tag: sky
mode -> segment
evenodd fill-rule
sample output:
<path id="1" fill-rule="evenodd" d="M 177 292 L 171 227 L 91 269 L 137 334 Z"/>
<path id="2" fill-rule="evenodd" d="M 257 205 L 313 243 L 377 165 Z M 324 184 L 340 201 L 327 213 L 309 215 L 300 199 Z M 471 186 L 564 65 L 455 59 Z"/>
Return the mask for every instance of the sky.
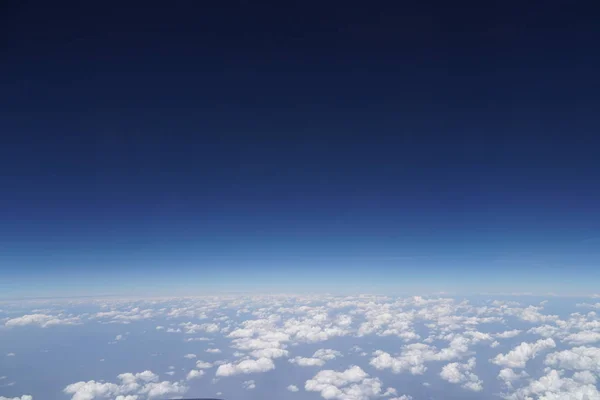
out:
<path id="1" fill-rule="evenodd" d="M 521 292 L 577 294 L 598 292 L 600 254 L 600 184 L 598 97 L 600 57 L 594 49 L 600 37 L 592 6 L 584 2 L 536 1 L 519 4 L 470 2 L 464 4 L 430 1 L 371 4 L 360 2 L 295 3 L 191 2 L 72 3 L 70 7 L 57 7 L 47 2 L 17 1 L 3 4 L 0 25 L 0 298 L 114 294 L 198 294 L 221 291 L 366 291 L 392 293 L 433 292 Z"/>

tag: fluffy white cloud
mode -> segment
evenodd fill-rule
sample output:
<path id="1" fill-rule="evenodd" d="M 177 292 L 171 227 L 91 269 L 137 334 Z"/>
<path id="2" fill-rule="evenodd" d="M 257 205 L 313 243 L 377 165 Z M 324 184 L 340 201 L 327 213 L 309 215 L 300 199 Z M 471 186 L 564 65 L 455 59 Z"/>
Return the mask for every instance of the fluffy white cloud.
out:
<path id="1" fill-rule="evenodd" d="M 192 359 L 197 358 L 196 354 L 189 353 L 185 355 L 184 354 L 184 358 L 188 359 Z"/>
<path id="2" fill-rule="evenodd" d="M 265 372 L 271 370 L 275 368 L 273 361 L 269 358 L 260 358 L 255 360 L 253 359 L 248 359 L 240 361 L 236 363 L 227 363 L 219 366 L 216 372 L 216 376 L 230 376 L 240 374 L 245 374 Z"/>
<path id="3" fill-rule="evenodd" d="M 564 378 L 559 370 L 549 370 L 548 373 L 537 380 L 532 380 L 527 386 L 520 388 L 513 393 L 504 398 L 512 400 L 527 400 L 531 399 L 546 400 L 600 400 L 600 393 L 594 384 L 584 382 L 571 378 Z"/>
<path id="4" fill-rule="evenodd" d="M 82 323 L 78 316 L 67 316 L 63 314 L 57 315 L 35 314 L 28 314 L 16 318 L 10 319 L 5 322 L 5 326 L 9 327 L 13 327 L 31 325 L 37 325 L 45 328 L 57 325 L 76 325 Z"/>
<path id="5" fill-rule="evenodd" d="M 330 370 L 325 370 L 321 371 L 305 383 L 305 390 L 310 391 L 319 392 L 323 398 L 328 399 L 351 400 L 367 400 L 372 398 L 381 396 L 382 392 L 382 382 L 377 378 L 372 378 L 358 366 L 352 366 L 346 370 L 341 372 Z"/>
<path id="6" fill-rule="evenodd" d="M 562 341 L 575 345 L 587 344 L 594 343 L 600 341 L 600 332 L 588 331 L 581 331 L 581 332 L 570 334 L 566 336 Z"/>
<path id="7" fill-rule="evenodd" d="M 342 356 L 341 352 L 330 349 L 318 349 L 310 358 L 304 357 L 296 357 L 288 361 L 294 363 L 300 366 L 306 367 L 311 366 L 320 366 L 324 365 L 326 361 L 335 359 L 337 357 Z"/>
<path id="8" fill-rule="evenodd" d="M 442 368 L 440 375 L 443 379 L 451 383 L 460 384 L 463 388 L 475 391 L 480 391 L 483 389 L 482 382 L 478 377 L 478 376 L 471 372 L 476 364 L 475 358 L 471 358 L 465 363 L 449 363 Z"/>
<path id="9" fill-rule="evenodd" d="M 20 397 L 14 397 L 10 398 L 2 396 L 0 396 L 0 400 L 33 400 L 33 397 L 30 395 L 23 395 Z"/>
<path id="10" fill-rule="evenodd" d="M 596 347 L 590 347 L 582 346 L 567 350 L 551 353 L 546 356 L 545 361 L 546 365 L 569 370 L 589 370 L 600 374 L 600 348 Z"/>
<path id="11" fill-rule="evenodd" d="M 556 345 L 553 339 L 549 338 L 547 339 L 541 339 L 534 343 L 529 343 L 523 342 L 508 353 L 506 354 L 499 354 L 490 361 L 494 364 L 510 368 L 525 368 L 527 361 L 537 356 L 541 352 L 548 349 L 556 347 Z"/>
<path id="12" fill-rule="evenodd" d="M 137 399 L 137 396 L 143 395 L 150 399 L 161 396 L 183 394 L 189 389 L 179 382 L 159 381 L 158 376 L 150 371 L 145 371 L 140 373 L 126 373 L 118 375 L 119 383 L 99 382 L 93 380 L 85 382 L 83 381 L 71 384 L 65 387 L 63 392 L 72 395 L 72 400 L 92 400 L 98 398 L 110 398 L 119 396 L 123 399 Z"/>
<path id="13" fill-rule="evenodd" d="M 499 372 L 498 379 L 503 381 L 507 387 L 512 388 L 512 383 L 528 376 L 528 374 L 524 371 L 521 372 L 517 374 L 512 369 L 508 368 L 504 368 Z"/>
<path id="14" fill-rule="evenodd" d="M 206 349 L 205 352 L 210 353 L 221 353 L 221 350 L 216 348 L 208 348 L 210 349 Z"/>
<path id="15" fill-rule="evenodd" d="M 277 348 L 264 348 L 266 349 L 262 349 L 251 351 L 250 355 L 255 358 L 279 358 L 287 356 L 289 353 L 288 351 L 283 349 Z"/>
<path id="16" fill-rule="evenodd" d="M 196 363 L 196 368 L 201 369 L 207 369 L 212 367 L 213 366 L 211 363 L 200 360 L 197 360 Z"/>
<path id="17" fill-rule="evenodd" d="M 299 390 L 299 388 L 295 385 L 289 385 L 287 388 L 288 391 L 294 392 L 298 392 Z"/>
<path id="18" fill-rule="evenodd" d="M 494 334 L 495 337 L 498 338 L 512 338 L 520 334 L 523 331 L 519 330 L 515 329 L 516 330 L 510 330 Z"/>
<path id="19" fill-rule="evenodd" d="M 198 379 L 202 377 L 205 373 L 203 370 L 190 370 L 186 377 L 186 380 Z"/>

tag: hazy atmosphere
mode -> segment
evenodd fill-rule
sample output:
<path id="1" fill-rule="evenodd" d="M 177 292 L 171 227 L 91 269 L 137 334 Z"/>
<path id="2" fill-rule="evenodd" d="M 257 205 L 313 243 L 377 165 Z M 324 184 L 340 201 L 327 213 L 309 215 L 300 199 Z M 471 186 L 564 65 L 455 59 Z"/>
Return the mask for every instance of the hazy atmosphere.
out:
<path id="1" fill-rule="evenodd" d="M 600 316 L 600 101 L 600 32 L 595 4 L 581 1 L 479 2 L 406 1 L 402 2 L 209 2 L 175 1 L 74 2 L 6 1 L 0 7 L 0 400 L 158 400 L 174 398 L 394 400 L 449 399 L 600 400 Z"/>

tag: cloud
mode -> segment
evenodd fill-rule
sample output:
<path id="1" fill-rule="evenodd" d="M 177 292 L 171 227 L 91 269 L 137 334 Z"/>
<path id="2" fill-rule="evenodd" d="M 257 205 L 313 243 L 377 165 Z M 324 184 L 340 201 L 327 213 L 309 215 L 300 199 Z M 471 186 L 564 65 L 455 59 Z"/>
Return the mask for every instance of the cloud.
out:
<path id="1" fill-rule="evenodd" d="M 212 367 L 213 366 L 211 363 L 200 360 L 197 360 L 196 363 L 196 368 L 201 369 L 207 369 Z"/>
<path id="2" fill-rule="evenodd" d="M 573 345 L 577 345 L 594 343 L 600 341 L 600 333 L 592 331 L 581 331 L 583 332 L 574 333 L 566 336 L 563 341 Z"/>
<path id="3" fill-rule="evenodd" d="M 241 374 L 245 374 L 265 372 L 271 370 L 275 368 L 273 361 L 269 358 L 260 358 L 255 360 L 253 359 L 248 359 L 240 361 L 237 363 L 227 363 L 219 366 L 216 372 L 216 376 L 229 376 Z"/>
<path id="4" fill-rule="evenodd" d="M 306 381 L 305 386 L 305 391 L 319 392 L 323 398 L 328 399 L 351 400 L 367 400 L 375 397 L 379 397 L 382 393 L 382 382 L 377 378 L 370 378 L 369 375 L 358 366 L 352 366 L 346 370 L 341 372 L 330 370 L 324 370 L 319 372 L 311 379 Z"/>
<path id="5" fill-rule="evenodd" d="M 596 347 L 590 347 L 582 346 L 567 350 L 551 353 L 547 355 L 544 362 L 546 365 L 569 370 L 585 370 L 592 371 L 596 373 L 600 373 L 600 348 Z"/>
<path id="6" fill-rule="evenodd" d="M 221 353 L 221 350 L 216 348 L 208 348 L 210 349 L 206 349 L 205 352 L 210 353 Z"/>
<path id="7" fill-rule="evenodd" d="M 137 399 L 137 396 L 144 395 L 150 399 L 162 396 L 183 394 L 189 389 L 179 382 L 159 381 L 158 376 L 149 370 L 139 373 L 124 373 L 117 376 L 119 383 L 101 382 L 92 380 L 86 382 L 82 381 L 68 385 L 63 390 L 64 393 L 72 395 L 72 400 L 92 400 L 96 398 L 115 398 L 128 399 Z"/>
<path id="8" fill-rule="evenodd" d="M 296 357 L 287 361 L 294 363 L 298 365 L 303 367 L 314 366 L 320 366 L 324 365 L 326 361 L 336 359 L 334 358 L 342 356 L 341 352 L 330 349 L 319 349 L 314 353 L 312 357 L 308 358 L 304 357 Z"/>
<path id="9" fill-rule="evenodd" d="M 514 330 L 510 330 L 494 334 L 494 337 L 499 338 L 512 338 L 518 335 L 523 331 L 515 329 Z"/>
<path id="10" fill-rule="evenodd" d="M 507 387 L 512 388 L 512 384 L 516 381 L 529 376 L 528 375 L 525 371 L 523 371 L 517 374 L 512 369 L 508 368 L 504 368 L 499 372 L 498 379 L 503 381 Z"/>
<path id="11" fill-rule="evenodd" d="M 518 389 L 513 393 L 505 397 L 506 399 L 513 400 L 531 399 L 548 400 L 596 400 L 600 399 L 600 393 L 594 384 L 585 381 L 585 377 L 582 382 L 582 376 L 578 376 L 578 379 L 563 377 L 561 372 L 556 370 L 549 370 L 545 375 L 536 380 L 531 380 L 528 385 Z"/>
<path id="12" fill-rule="evenodd" d="M 478 377 L 478 376 L 471 372 L 476 364 L 475 358 L 471 358 L 465 363 L 450 363 L 444 366 L 440 374 L 441 378 L 451 383 L 460 384 L 463 388 L 474 391 L 480 391 L 483 389 L 482 382 Z"/>
<path id="13" fill-rule="evenodd" d="M 588 303 L 579 303 L 575 305 L 578 307 L 586 308 L 590 308 L 600 310 L 600 303 L 596 303 L 592 304 Z"/>
<path id="14" fill-rule="evenodd" d="M 250 355 L 255 358 L 279 358 L 287 356 L 289 353 L 288 351 L 283 349 L 277 348 L 265 348 L 267 349 L 262 349 L 251 351 Z"/>
<path id="15" fill-rule="evenodd" d="M 293 392 L 298 392 L 299 390 L 299 388 L 295 385 L 289 385 L 287 388 L 288 391 Z"/>
<path id="16" fill-rule="evenodd" d="M 190 370 L 186 377 L 186 380 L 198 379 L 202 377 L 205 373 L 203 370 Z"/>
<path id="17" fill-rule="evenodd" d="M 14 397 L 10 398 L 8 397 L 0 396 L 0 400 L 33 400 L 33 397 L 30 395 L 23 395 L 20 397 Z"/>
<path id="18" fill-rule="evenodd" d="M 256 385 L 254 380 L 243 381 L 243 387 L 247 390 L 251 390 L 256 388 Z"/>
<path id="19" fill-rule="evenodd" d="M 7 353 L 6 356 L 9 357 L 13 357 L 17 355 L 13 352 L 9 352 L 11 353 Z"/>
<path id="20" fill-rule="evenodd" d="M 189 353 L 183 356 L 183 357 L 187 359 L 192 359 L 197 358 L 196 354 Z"/>
<path id="21" fill-rule="evenodd" d="M 28 314 L 16 318 L 10 319 L 5 322 L 5 326 L 10 327 L 14 327 L 30 325 L 37 325 L 43 328 L 59 325 L 77 325 L 82 323 L 78 317 L 59 315 L 33 314 Z"/>
<path id="22" fill-rule="evenodd" d="M 529 343 L 523 342 L 505 355 L 506 354 L 499 354 L 490 361 L 495 364 L 498 365 L 511 368 L 525 368 L 527 361 L 537 356 L 541 352 L 548 349 L 556 347 L 554 340 L 550 338 L 546 339 L 541 339 L 534 343 Z"/>

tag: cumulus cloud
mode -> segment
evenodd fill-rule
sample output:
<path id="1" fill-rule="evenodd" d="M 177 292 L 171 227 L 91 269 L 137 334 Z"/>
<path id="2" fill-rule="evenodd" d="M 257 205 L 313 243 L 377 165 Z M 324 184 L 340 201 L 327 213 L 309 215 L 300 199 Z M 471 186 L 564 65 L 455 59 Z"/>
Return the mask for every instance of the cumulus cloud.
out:
<path id="1" fill-rule="evenodd" d="M 205 373 L 203 370 L 190 370 L 186 377 L 186 380 L 198 379 L 202 377 Z"/>
<path id="2" fill-rule="evenodd" d="M 305 391 L 319 392 L 323 398 L 328 399 L 351 400 L 367 400 L 375 397 L 379 397 L 382 393 L 382 382 L 377 378 L 370 378 L 369 375 L 358 366 L 352 366 L 346 370 L 341 372 L 330 370 L 324 370 L 319 372 L 311 379 L 305 382 Z"/>
<path id="3" fill-rule="evenodd" d="M 549 338 L 547 339 L 541 339 L 534 343 L 529 343 L 523 342 L 508 353 L 506 354 L 499 354 L 490 361 L 494 364 L 510 368 L 525 368 L 527 361 L 537 356 L 541 352 L 548 349 L 556 347 L 556 345 L 553 339 Z"/>
<path id="4" fill-rule="evenodd" d="M 200 360 L 197 360 L 196 363 L 196 368 L 201 369 L 207 369 L 212 367 L 213 366 L 211 363 Z"/>
<path id="5" fill-rule="evenodd" d="M 139 373 L 124 373 L 117 376 L 119 383 L 101 382 L 92 380 L 87 382 L 82 381 L 68 385 L 63 390 L 63 392 L 72 396 L 71 400 L 92 400 L 96 398 L 106 398 L 137 399 L 137 396 L 143 395 L 150 399 L 163 396 L 184 394 L 189 389 L 179 382 L 159 381 L 158 376 L 149 370 Z"/>
<path id="6" fill-rule="evenodd" d="M 326 361 L 335 359 L 337 357 L 342 356 L 341 352 L 330 349 L 319 349 L 310 357 L 296 357 L 288 361 L 294 363 L 300 366 L 306 367 L 311 366 L 320 366 L 324 365 Z"/>
<path id="7" fill-rule="evenodd" d="M 600 332 L 588 331 L 579 332 L 567 335 L 563 340 L 563 341 L 573 345 L 577 345 L 594 343 L 600 341 Z"/>
<path id="8" fill-rule="evenodd" d="M 582 346 L 567 350 L 551 353 L 547 355 L 544 362 L 546 365 L 569 370 L 589 370 L 600 374 L 600 348 L 596 347 L 590 347 Z"/>
<path id="9" fill-rule="evenodd" d="M 441 378 L 451 383 L 460 384 L 463 388 L 474 391 L 480 391 L 483 389 L 482 382 L 478 377 L 478 376 L 471 372 L 476 364 L 475 358 L 471 358 L 465 363 L 450 363 L 444 366 L 440 374 Z"/>
<path id="10" fill-rule="evenodd" d="M 265 372 L 276 368 L 272 360 L 268 358 L 260 358 L 255 360 L 253 359 L 248 359 L 240 361 L 236 363 L 227 363 L 219 366 L 216 372 L 216 376 L 229 376 L 241 374 L 247 374 Z"/>
<path id="11" fill-rule="evenodd" d="M 205 352 L 210 353 L 221 353 L 221 350 L 216 348 L 208 348 L 210 349 L 206 349 Z"/>
<path id="12" fill-rule="evenodd" d="M 15 397 L 7 398 L 9 397 L 0 396 L 0 400 L 33 400 L 33 397 L 30 395 L 23 395 L 20 397 Z"/>
<path id="13" fill-rule="evenodd" d="M 504 398 L 511 400 L 533 399 L 546 400 L 596 400 L 600 399 L 600 393 L 596 387 L 595 384 L 572 378 L 563 377 L 561 372 L 556 370 L 549 370 L 545 375 L 538 379 L 530 381 L 528 385 L 520 388 Z"/>
<path id="14" fill-rule="evenodd" d="M 514 330 L 510 330 L 494 334 L 495 337 L 498 338 L 512 338 L 518 335 L 523 331 L 515 329 Z"/>
<path id="15" fill-rule="evenodd" d="M 298 392 L 299 390 L 299 388 L 295 385 L 289 385 L 287 388 L 288 391 L 293 392 Z"/>
<path id="16" fill-rule="evenodd" d="M 528 374 L 524 371 L 521 372 L 517 374 L 512 369 L 508 368 L 504 368 L 499 372 L 498 377 L 499 380 L 502 380 L 507 387 L 512 388 L 512 386 L 513 382 L 517 381 L 523 378 L 528 377 Z"/>
<path id="17" fill-rule="evenodd" d="M 76 325 L 82 323 L 79 317 L 71 316 L 67 316 L 63 314 L 58 315 L 36 314 L 28 314 L 16 318 L 10 319 L 5 322 L 5 327 L 14 327 L 30 325 L 36 325 L 45 328 L 57 325 Z"/>
<path id="18" fill-rule="evenodd" d="M 197 358 L 196 354 L 189 353 L 185 355 L 184 354 L 184 358 L 188 359 L 192 359 Z"/>

